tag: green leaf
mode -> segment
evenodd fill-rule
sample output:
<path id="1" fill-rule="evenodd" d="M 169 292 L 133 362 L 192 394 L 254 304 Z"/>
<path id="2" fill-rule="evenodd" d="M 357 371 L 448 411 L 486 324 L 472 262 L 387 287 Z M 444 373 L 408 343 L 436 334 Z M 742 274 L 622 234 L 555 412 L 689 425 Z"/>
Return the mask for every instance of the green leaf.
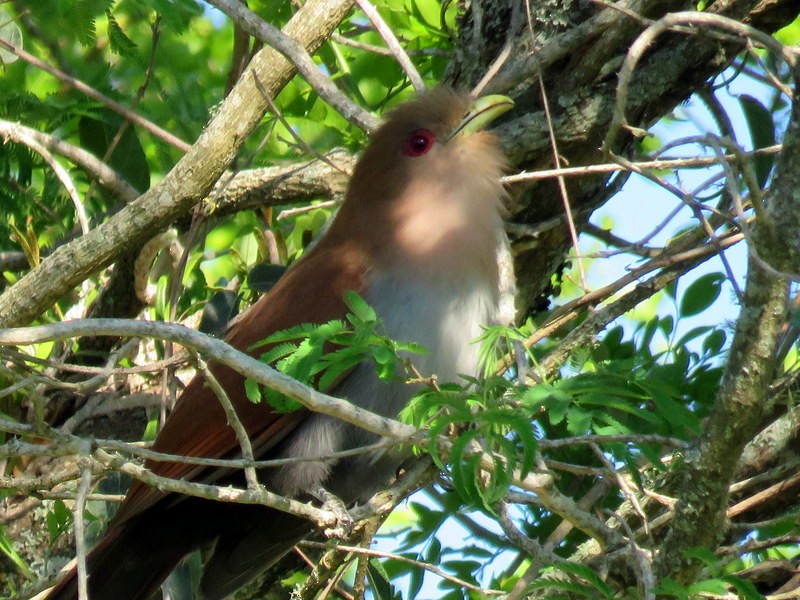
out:
<path id="1" fill-rule="evenodd" d="M 593 593 L 599 593 L 600 597 L 610 599 L 614 598 L 614 592 L 597 574 L 593 569 L 587 566 L 574 563 L 562 562 L 554 565 L 554 568 L 563 572 L 579 578 L 587 582 Z M 580 592 L 586 593 L 586 589 L 581 589 Z"/>
<path id="2" fill-rule="evenodd" d="M 725 581 L 720 579 L 708 579 L 694 583 L 688 587 L 688 593 L 695 595 L 705 594 L 716 595 L 720 595 L 725 596 L 728 592 L 728 587 Z"/>
<path id="3" fill-rule="evenodd" d="M 334 384 L 345 372 L 363 362 L 363 357 L 357 354 L 352 354 L 332 363 L 325 370 L 318 383 L 319 389 L 324 391 L 331 389 Z"/>
<path id="4" fill-rule="evenodd" d="M 106 14 L 108 22 L 108 32 L 111 51 L 122 56 L 135 56 L 137 47 L 135 43 L 126 35 L 118 23 L 111 11 L 107 9 Z"/>
<path id="5" fill-rule="evenodd" d="M 701 336 L 706 334 L 714 328 L 711 326 L 700 326 L 694 328 L 685 334 L 677 341 L 676 346 L 685 346 L 689 342 Z"/>
<path id="6" fill-rule="evenodd" d="M 712 569 L 714 568 L 718 561 L 718 557 L 712 551 L 707 548 L 701 547 L 697 547 L 688 550 L 683 553 L 686 558 L 691 559 L 701 560 L 707 568 Z"/>
<path id="7" fill-rule="evenodd" d="M 237 292 L 230 290 L 221 290 L 214 293 L 203 311 L 201 321 L 198 328 L 201 332 L 220 337 L 224 334 L 230 322 L 238 313 L 241 296 Z"/>
<path id="8" fill-rule="evenodd" d="M 265 391 L 266 393 L 264 396 L 267 402 L 276 414 L 284 414 L 294 412 L 303 408 L 304 408 L 302 404 L 279 393 L 266 387 Z"/>
<path id="9" fill-rule="evenodd" d="M 795 46 L 800 44 L 800 14 L 791 23 L 780 29 L 773 34 L 778 41 L 785 46 Z"/>
<path id="10" fill-rule="evenodd" d="M 344 302 L 356 320 L 355 325 L 358 323 L 373 323 L 377 321 L 377 315 L 370 305 L 360 296 L 355 291 L 347 291 L 344 295 Z"/>
<path id="11" fill-rule="evenodd" d="M 659 319 L 655 318 L 648 321 L 641 329 L 642 333 L 642 337 L 639 343 L 639 348 L 646 349 L 650 347 L 655 334 L 658 331 Z"/>
<path id="12" fill-rule="evenodd" d="M 424 569 L 413 569 L 410 574 L 407 598 L 417 598 L 421 590 L 423 583 Z"/>
<path id="13" fill-rule="evenodd" d="M 322 346 L 314 344 L 308 339 L 300 344 L 295 352 L 288 356 L 278 363 L 278 367 L 282 372 L 303 383 L 310 383 L 312 373 L 323 352 Z"/>
<path id="14" fill-rule="evenodd" d="M 25 577 L 33 581 L 37 580 L 35 575 L 15 549 L 11 540 L 5 533 L 4 529 L 0 526 L 0 550 Z"/>
<path id="15" fill-rule="evenodd" d="M 663 146 L 663 142 L 657 135 L 649 134 L 636 141 L 636 152 L 644 156 L 648 156 L 659 150 Z"/>
<path id="16" fill-rule="evenodd" d="M 80 141 L 82 146 L 102 160 L 106 160 L 108 164 L 121 174 L 130 184 L 140 192 L 146 191 L 150 186 L 150 169 L 144 150 L 133 126 L 126 122 L 108 109 L 103 108 L 95 111 L 92 116 L 85 116 L 80 119 L 78 127 Z M 122 132 L 116 144 L 114 143 L 120 131 Z M 106 156 L 110 151 L 110 156 Z"/>
<path id="17" fill-rule="evenodd" d="M 423 558 L 425 562 L 432 564 L 439 564 L 441 560 L 442 556 L 442 545 L 441 541 L 437 538 L 433 538 L 428 546 Z"/>
<path id="18" fill-rule="evenodd" d="M 666 337 L 670 337 L 674 330 L 675 323 L 672 316 L 668 315 L 659 319 L 659 323 L 658 326 Z"/>
<path id="19" fill-rule="evenodd" d="M 679 312 L 681 317 L 686 317 L 696 315 L 705 310 L 713 304 L 719 296 L 722 284 L 725 280 L 724 274 L 718 273 L 710 273 L 700 277 L 691 284 L 685 291 L 681 300 Z"/>
<path id="20" fill-rule="evenodd" d="M 680 585 L 674 580 L 670 578 L 661 579 L 659 586 L 653 591 L 660 595 L 665 595 L 672 596 L 680 600 L 690 600 L 690 596 L 687 592 L 685 587 Z"/>
<path id="21" fill-rule="evenodd" d="M 593 413 L 582 409 L 576 409 L 574 408 L 567 411 L 566 415 L 567 423 L 567 429 L 571 434 L 576 436 L 585 434 L 590 431 L 593 419 Z"/>
<path id="22" fill-rule="evenodd" d="M 54 501 L 52 509 L 46 514 L 46 521 L 51 542 L 54 542 L 59 536 L 68 531 L 72 524 L 73 520 L 72 512 L 68 509 L 62 499 Z"/>
<path id="23" fill-rule="evenodd" d="M 181 32 L 185 30 L 193 17 L 199 15 L 203 9 L 201 5 L 193 0 L 152 0 L 154 10 L 159 13 L 168 27 L 177 32 Z"/>
<path id="24" fill-rule="evenodd" d="M 367 572 L 371 590 L 376 600 L 401 600 L 401 596 L 397 590 L 392 586 L 391 580 L 379 560 L 375 559 L 370 559 L 368 563 Z"/>
<path id="25" fill-rule="evenodd" d="M 679 283 L 680 279 L 675 279 L 669 283 L 664 289 L 666 295 L 674 300 L 677 295 L 677 290 Z"/>
<path id="26" fill-rule="evenodd" d="M 260 386 L 257 382 L 251 379 L 245 379 L 244 384 L 245 391 L 247 399 L 252 403 L 256 404 L 261 402 L 262 396 Z"/>
<path id="27" fill-rule="evenodd" d="M 764 600 L 764 596 L 757 590 L 752 582 L 731 575 L 721 577 L 721 579 L 733 587 L 738 593 L 743 600 Z"/>
<path id="28" fill-rule="evenodd" d="M 642 382 L 642 387 L 646 389 L 650 392 L 653 402 L 656 406 L 659 414 L 663 419 L 679 431 L 685 429 L 696 432 L 699 430 L 699 421 L 696 414 L 691 411 L 682 404 L 669 395 L 658 382 L 652 381 Z"/>
<path id="29" fill-rule="evenodd" d="M 547 417 L 552 425 L 558 425 L 566 419 L 567 411 L 570 406 L 571 402 L 562 398 L 550 397 L 545 405 L 547 410 Z"/>
<path id="30" fill-rule="evenodd" d="M 91 45 L 96 40 L 96 18 L 112 5 L 112 0 L 107 0 L 104 2 L 97 2 L 93 0 L 75 0 L 72 9 L 74 20 L 72 24 L 80 42 L 85 46 Z"/>
<path id="31" fill-rule="evenodd" d="M 723 329 L 716 329 L 708 335 L 703 341 L 703 352 L 715 356 L 721 353 L 724 346 L 727 340 L 727 335 Z"/>
<path id="32" fill-rule="evenodd" d="M 18 48 L 23 48 L 23 38 L 21 30 L 14 20 L 9 14 L 5 7 L 0 6 L 0 39 Z M 0 63 L 4 65 L 9 65 L 15 62 L 18 57 L 13 53 L 3 48 L 0 48 Z"/>
<path id="33" fill-rule="evenodd" d="M 296 351 L 297 347 L 297 344 L 290 342 L 279 344 L 277 344 L 261 355 L 259 359 L 262 362 L 266 364 L 272 364 Z M 262 346 L 264 342 L 258 344 Z"/>
<path id="34" fill-rule="evenodd" d="M 742 94 L 738 98 L 745 117 L 754 149 L 761 149 L 776 144 L 775 126 L 772 113 L 762 105 L 759 100 L 747 94 Z M 766 185 L 773 168 L 776 154 L 762 154 L 753 157 L 753 163 L 758 185 L 763 189 Z"/>

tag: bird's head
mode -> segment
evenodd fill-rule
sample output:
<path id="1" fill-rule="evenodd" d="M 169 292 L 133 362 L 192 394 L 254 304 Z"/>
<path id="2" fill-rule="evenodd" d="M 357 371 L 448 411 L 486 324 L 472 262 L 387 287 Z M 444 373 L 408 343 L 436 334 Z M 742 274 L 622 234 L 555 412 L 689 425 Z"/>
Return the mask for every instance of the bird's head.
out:
<path id="1" fill-rule="evenodd" d="M 473 100 L 448 88 L 437 88 L 409 102 L 400 105 L 388 114 L 386 121 L 375 133 L 359 161 L 354 172 L 349 195 L 355 199 L 371 202 L 378 198 L 373 191 L 377 183 L 393 192 L 386 199 L 396 196 L 411 180 L 432 181 L 461 180 L 465 175 L 482 176 L 496 179 L 504 164 L 504 159 L 494 135 L 482 129 L 513 106 L 512 100 L 502 96 L 490 96 Z"/>
<path id="2" fill-rule="evenodd" d="M 475 100 L 446 88 L 439 88 L 395 108 L 376 132 L 356 165 L 339 220 L 350 224 L 351 232 L 369 237 L 394 256 L 400 255 L 425 261 L 431 253 L 462 252 L 457 246 L 470 244 L 476 233 L 496 235 L 504 192 L 500 180 L 506 162 L 496 137 L 483 129 L 493 120 L 513 106 L 512 100 L 502 96 L 488 96 Z"/>

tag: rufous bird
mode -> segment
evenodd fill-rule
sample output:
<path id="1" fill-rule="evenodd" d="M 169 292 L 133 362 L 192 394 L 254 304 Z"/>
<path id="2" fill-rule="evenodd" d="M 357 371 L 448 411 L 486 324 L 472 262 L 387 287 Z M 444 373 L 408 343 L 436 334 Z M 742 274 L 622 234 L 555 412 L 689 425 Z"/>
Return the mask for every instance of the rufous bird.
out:
<path id="1" fill-rule="evenodd" d="M 483 128 L 513 105 L 507 97 L 491 96 L 472 101 L 469 97 L 441 87 L 394 109 L 374 135 L 354 169 L 344 202 L 323 238 L 287 270 L 273 289 L 236 322 L 225 339 L 233 346 L 255 354 L 254 345 L 274 333 L 302 323 L 323 323 L 346 316 L 343 294 L 353 289 L 375 309 L 391 339 L 421 343 L 430 353 L 412 358 L 419 372 L 445 382 L 478 373 L 478 349 L 473 342 L 496 317 L 499 303 L 497 253 L 504 236 L 501 214 L 504 189 L 500 181 L 505 162 L 496 137 Z M 284 555 L 314 529 L 308 521 L 270 508 L 213 501 L 164 492 L 135 482 L 103 538 L 87 557 L 88 587 L 90 600 L 148 600 L 183 557 L 200 547 L 213 548 L 204 565 L 199 594 L 204 600 L 224 599 Z M 265 402 L 256 404 L 247 400 L 242 376 L 225 366 L 211 366 L 228 395 L 249 435 L 257 459 L 324 456 L 374 443 L 378 436 L 327 416 L 304 409 L 279 415 Z M 260 471 L 259 478 L 269 490 L 299 499 L 323 488 L 349 504 L 365 500 L 392 479 L 403 457 L 397 453 L 375 451 L 329 461 L 298 462 Z M 188 456 L 236 458 L 240 446 L 214 393 L 198 375 L 188 384 L 152 447 L 158 452 Z M 383 416 L 396 417 L 415 390 L 413 385 L 380 381 L 372 364 L 361 363 L 327 391 Z M 160 476 L 226 484 L 244 480 L 220 469 L 165 462 L 148 462 L 146 466 Z M 76 600 L 77 576 L 73 569 L 48 596 L 49 600 Z"/>

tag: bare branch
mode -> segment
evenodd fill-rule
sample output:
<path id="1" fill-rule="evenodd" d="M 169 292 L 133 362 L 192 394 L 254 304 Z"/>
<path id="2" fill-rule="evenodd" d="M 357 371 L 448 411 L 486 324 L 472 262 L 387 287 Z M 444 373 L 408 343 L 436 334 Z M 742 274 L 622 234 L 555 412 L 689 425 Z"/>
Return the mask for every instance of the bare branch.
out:
<path id="1" fill-rule="evenodd" d="M 252 357 L 235 349 L 223 341 L 179 325 L 174 324 L 117 319 L 86 319 L 25 328 L 0 330 L 0 345 L 20 345 L 85 336 L 109 335 L 113 336 L 152 337 L 173 342 L 200 353 L 238 372 L 244 376 L 281 393 L 314 411 L 329 415 L 354 424 L 374 433 L 410 441 L 418 436 L 415 428 L 361 409 L 347 402 L 313 390 Z"/>
<path id="2" fill-rule="evenodd" d="M 755 41 L 784 59 L 791 67 L 797 62 L 798 52 L 783 45 L 771 36 L 752 27 L 730 18 L 707 12 L 675 12 L 667 15 L 650 25 L 634 42 L 630 47 L 620 70 L 613 119 L 603 144 L 607 152 L 613 152 L 616 146 L 617 138 L 622 129 L 626 129 L 638 137 L 642 136 L 646 132 L 629 126 L 625 116 L 625 109 L 630 85 L 637 64 L 646 51 L 660 35 L 671 30 L 685 31 L 684 27 L 702 26 L 706 34 L 714 34 L 714 28 L 731 33 L 741 38 Z M 696 30 L 688 29 L 692 34 Z"/>
<path id="3" fill-rule="evenodd" d="M 394 33 L 382 18 L 377 10 L 369 0 L 356 0 L 357 5 L 370 21 L 375 29 L 381 37 L 417 92 L 423 92 L 426 88 L 424 82 L 416 68 L 403 48 Z"/>

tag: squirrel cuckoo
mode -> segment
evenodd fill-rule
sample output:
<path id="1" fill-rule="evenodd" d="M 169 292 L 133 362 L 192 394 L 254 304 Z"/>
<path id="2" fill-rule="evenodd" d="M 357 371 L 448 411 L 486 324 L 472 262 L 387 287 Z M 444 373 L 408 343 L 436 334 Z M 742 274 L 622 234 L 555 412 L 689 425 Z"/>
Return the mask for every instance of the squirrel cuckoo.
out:
<path id="1" fill-rule="evenodd" d="M 345 317 L 344 292 L 354 289 L 374 307 L 391 338 L 421 343 L 430 353 L 413 358 L 421 374 L 438 376 L 440 381 L 455 381 L 460 374 L 476 375 L 478 349 L 471 343 L 496 316 L 499 292 L 496 254 L 503 237 L 501 217 L 503 157 L 495 137 L 482 128 L 513 105 L 505 96 L 491 96 L 474 100 L 442 87 L 396 108 L 377 131 L 355 167 L 345 200 L 324 237 L 286 272 L 273 289 L 236 322 L 225 339 L 235 347 L 246 350 L 273 333 L 303 323 L 321 323 Z M 313 529 L 307 520 L 261 506 L 231 504 L 161 492 L 137 482 L 133 485 L 101 542 L 87 556 L 88 586 L 90 600 L 149 600 L 179 561 L 198 547 L 209 549 L 198 594 L 206 600 L 223 599 L 280 558 Z M 377 437 L 356 427 L 306 409 L 278 415 L 266 403 L 254 404 L 246 399 L 242 376 L 225 367 L 212 364 L 212 371 L 224 387 L 251 439 L 256 458 L 319 457 L 373 443 Z M 273 492 L 303 498 L 324 488 L 348 503 L 363 501 L 390 481 L 403 457 L 398 453 L 372 451 L 336 460 L 297 462 L 259 472 L 260 480 Z M 187 456 L 236 457 L 239 446 L 214 393 L 198 375 L 185 389 L 154 444 L 154 451 Z M 330 392 L 382 415 L 395 417 L 415 390 L 411 385 L 379 381 L 371 364 L 361 363 L 342 378 Z M 164 462 L 147 462 L 147 467 L 159 475 L 222 484 L 241 483 L 242 477 L 227 470 Z M 77 599 L 77 576 L 73 569 L 48 596 L 49 600 Z"/>

